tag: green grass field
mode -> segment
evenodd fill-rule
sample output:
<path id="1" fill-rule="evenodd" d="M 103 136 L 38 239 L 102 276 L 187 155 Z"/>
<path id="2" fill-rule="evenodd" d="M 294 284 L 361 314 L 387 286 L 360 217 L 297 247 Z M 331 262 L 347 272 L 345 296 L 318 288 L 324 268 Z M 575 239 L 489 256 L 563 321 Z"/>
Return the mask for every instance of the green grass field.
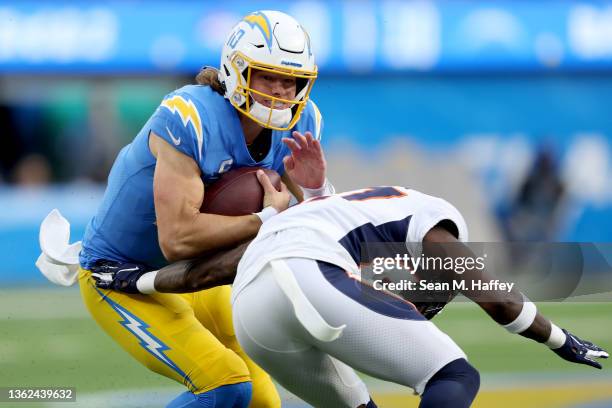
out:
<path id="1" fill-rule="evenodd" d="M 75 289 L 18 290 L 0 290 L 0 309 L 3 313 L 0 328 L 0 386 L 69 386 L 77 388 L 78 404 L 56 404 L 56 406 L 162 406 L 168 399 L 182 390 L 180 385 L 150 372 L 134 361 L 109 338 L 88 316 Z M 466 303 L 451 304 L 435 322 L 464 349 L 473 364 L 480 370 L 483 384 L 481 395 L 477 401 L 477 407 L 573 407 L 580 403 L 605 399 L 612 400 L 612 367 L 605 367 L 603 371 L 564 362 L 543 346 L 518 336 L 509 334 L 491 320 L 476 306 Z M 607 349 L 612 350 L 612 303 L 541 303 L 540 310 L 562 327 L 567 328 Z M 370 380 L 380 407 L 417 406 L 417 400 L 407 389 Z M 152 393 L 152 397 L 145 402 L 142 397 Z M 18 404 L 19 407 L 44 405 Z M 109 402 L 116 400 L 124 401 L 114 405 Z M 611 406 L 603 402 L 596 407 Z M 10 405 L 0 402 L 0 407 Z M 293 407 L 301 406 L 289 403 Z"/>

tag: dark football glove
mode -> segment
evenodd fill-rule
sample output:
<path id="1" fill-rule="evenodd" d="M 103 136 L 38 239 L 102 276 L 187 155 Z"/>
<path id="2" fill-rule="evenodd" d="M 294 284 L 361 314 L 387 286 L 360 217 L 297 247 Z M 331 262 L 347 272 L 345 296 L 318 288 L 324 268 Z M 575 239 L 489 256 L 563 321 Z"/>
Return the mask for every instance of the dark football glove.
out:
<path id="1" fill-rule="evenodd" d="M 105 289 L 109 289 L 125 293 L 136 294 L 140 293 L 136 285 L 137 280 L 144 274 L 150 271 L 141 265 L 133 264 L 120 264 L 116 265 L 110 264 L 105 264 L 92 268 L 92 276 L 94 279 L 98 288 Z"/>
<path id="2" fill-rule="evenodd" d="M 606 351 L 590 342 L 581 339 L 575 336 L 564 329 L 561 330 L 566 334 L 566 341 L 562 347 L 551 350 L 553 351 L 562 358 L 568 361 L 576 363 L 588 365 L 602 370 L 602 365 L 593 359 L 596 358 L 607 358 L 610 356 Z"/>
<path id="3" fill-rule="evenodd" d="M 440 291 L 428 293 L 425 291 L 406 291 L 401 293 L 401 295 L 404 299 L 409 301 L 414 304 L 417 309 L 427 320 L 431 320 L 442 312 L 446 305 L 454 299 L 459 291 L 451 290 L 449 291 Z"/>
<path id="4" fill-rule="evenodd" d="M 417 309 L 427 320 L 431 320 L 436 316 L 441 313 L 444 308 L 448 303 L 446 302 L 414 302 L 414 304 Z"/>

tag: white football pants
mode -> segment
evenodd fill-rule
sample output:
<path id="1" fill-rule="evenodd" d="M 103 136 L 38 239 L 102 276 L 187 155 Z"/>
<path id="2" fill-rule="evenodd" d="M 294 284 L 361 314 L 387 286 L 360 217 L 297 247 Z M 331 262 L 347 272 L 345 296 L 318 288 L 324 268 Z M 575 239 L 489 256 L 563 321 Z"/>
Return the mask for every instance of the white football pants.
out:
<path id="1" fill-rule="evenodd" d="M 362 284 L 352 279 L 339 268 L 326 263 L 326 275 L 315 260 L 292 258 L 281 260 L 283 272 L 278 270 L 279 260 L 267 265 L 252 282 L 239 293 L 233 305 L 234 328 L 239 342 L 249 356 L 288 390 L 315 407 L 354 408 L 370 400 L 367 388 L 352 368 L 377 378 L 412 387 L 417 393 L 422 393 L 428 380 L 439 370 L 450 362 L 466 356 L 456 344 L 430 321 L 417 319 L 420 315 L 406 302 L 406 312 L 388 309 L 372 306 L 372 298 L 348 293 L 346 289 L 358 287 Z M 316 315 L 313 319 L 296 316 L 296 303 L 295 299 L 303 295 Z M 318 320 L 328 327 L 342 330 L 340 337 L 321 339 L 316 330 L 310 329 Z M 280 273 L 292 273 L 302 293 L 296 294 L 288 291 L 278 277 Z M 397 308 L 397 298 L 393 297 L 393 307 Z M 379 293 L 382 298 L 393 295 Z"/>

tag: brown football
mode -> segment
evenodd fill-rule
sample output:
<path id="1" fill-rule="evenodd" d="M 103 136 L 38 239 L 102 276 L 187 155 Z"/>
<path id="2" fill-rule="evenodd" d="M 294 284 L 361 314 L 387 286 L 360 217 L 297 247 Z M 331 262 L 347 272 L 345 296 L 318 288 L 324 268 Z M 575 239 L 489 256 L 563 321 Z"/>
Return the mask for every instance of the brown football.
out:
<path id="1" fill-rule="evenodd" d="M 204 200 L 200 211 L 204 213 L 209 213 L 234 216 L 245 215 L 261 211 L 263 202 L 264 191 L 256 176 L 256 171 L 260 169 L 264 170 L 275 188 L 280 191 L 281 183 L 281 179 L 279 174 L 273 170 L 259 167 L 244 167 L 231 170 L 221 176 L 220 179 L 205 188 Z"/>

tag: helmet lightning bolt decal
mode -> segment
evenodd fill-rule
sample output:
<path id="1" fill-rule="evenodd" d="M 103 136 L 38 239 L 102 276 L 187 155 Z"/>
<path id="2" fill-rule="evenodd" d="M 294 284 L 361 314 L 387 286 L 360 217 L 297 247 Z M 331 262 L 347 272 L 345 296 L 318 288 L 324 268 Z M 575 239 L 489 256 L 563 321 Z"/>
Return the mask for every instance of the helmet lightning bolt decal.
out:
<path id="1" fill-rule="evenodd" d="M 190 386 L 196 388 L 189 377 L 164 353 L 171 349 L 157 338 L 148 330 L 150 326 L 139 318 L 120 305 L 115 302 L 96 288 L 96 290 L 100 295 L 123 319 L 119 323 L 136 337 L 140 340 L 140 344 L 145 350 L 174 371 L 181 376 L 185 384 Z"/>
<path id="2" fill-rule="evenodd" d="M 203 134 L 202 125 L 198 110 L 190 99 L 186 101 L 181 95 L 175 95 L 162 101 L 161 106 L 162 106 L 170 110 L 173 114 L 178 112 L 184 126 L 187 127 L 190 122 L 191 122 L 196 134 L 197 139 L 199 160 L 201 160 L 203 140 Z"/>
<path id="3" fill-rule="evenodd" d="M 272 42 L 272 33 L 269 21 L 266 15 L 260 12 L 255 12 L 245 17 L 242 21 L 249 23 L 251 27 L 257 27 L 262 33 L 266 41 L 269 50 L 271 50 Z"/>

